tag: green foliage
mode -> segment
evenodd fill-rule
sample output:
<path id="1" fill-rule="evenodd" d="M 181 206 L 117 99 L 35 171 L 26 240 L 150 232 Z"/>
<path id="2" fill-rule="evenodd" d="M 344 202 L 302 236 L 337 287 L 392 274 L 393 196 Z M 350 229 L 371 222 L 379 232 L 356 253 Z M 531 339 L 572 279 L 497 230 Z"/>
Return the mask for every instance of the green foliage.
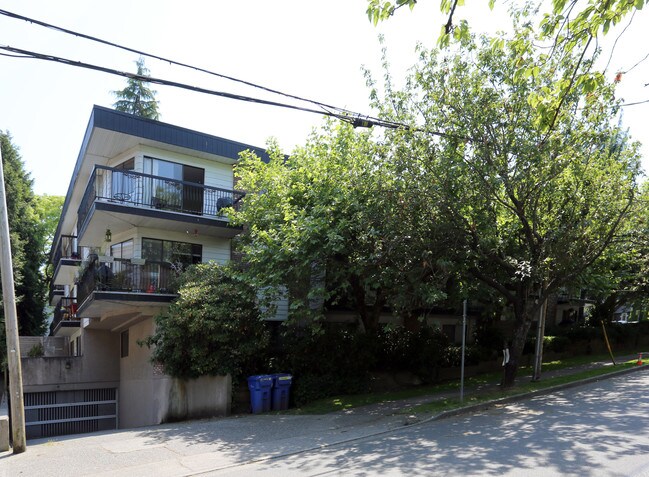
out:
<path id="1" fill-rule="evenodd" d="M 603 2 L 595 2 L 584 0 L 569 1 L 565 0 L 553 0 L 551 10 L 544 13 L 538 24 L 538 30 L 543 39 L 551 39 L 555 47 L 571 50 L 578 48 L 588 48 L 592 40 L 600 34 L 606 35 L 612 26 L 617 25 L 637 10 L 642 10 L 648 0 L 614 0 Z M 440 10 L 443 14 L 448 16 L 447 22 L 442 28 L 438 41 L 438 47 L 449 47 L 451 37 L 456 40 L 464 40 L 468 38 L 468 26 L 464 20 L 460 21 L 460 29 L 467 30 L 457 35 L 454 23 L 454 16 L 456 7 L 465 5 L 464 0 L 440 0 Z M 367 0 L 367 7 L 366 12 L 370 21 L 376 26 L 379 22 L 389 19 L 398 8 L 407 5 L 412 11 L 416 4 L 416 0 L 397 0 L 395 4 L 385 0 Z M 523 3 L 523 5 L 514 5 L 513 12 L 529 10 L 529 5 Z M 496 0 L 489 0 L 489 8 L 493 10 Z"/>
<path id="2" fill-rule="evenodd" d="M 329 396 L 366 392 L 372 383 L 370 379 L 372 371 L 410 372 L 425 383 L 435 382 L 438 378 L 440 368 L 459 366 L 461 358 L 461 347 L 449 344 L 448 338 L 438 328 L 423 326 L 417 331 L 409 331 L 399 327 L 385 327 L 374 333 L 362 333 L 349 328 L 333 325 L 303 328 L 290 326 L 285 330 L 271 360 L 273 370 L 290 373 L 294 376 L 292 394 L 295 404 L 299 405 Z M 466 357 L 466 365 L 473 365 L 485 358 L 484 350 L 476 346 L 468 346 Z"/>
<path id="3" fill-rule="evenodd" d="M 649 184 L 645 182 L 642 186 L 638 199 L 634 203 L 628 219 L 624 221 L 616 239 L 595 263 L 593 268 L 582 279 L 589 292 L 589 296 L 598 301 L 592 313 L 592 318 L 595 323 L 601 321 L 610 322 L 616 309 L 622 305 L 632 305 L 635 310 L 646 309 L 649 289 Z M 624 139 L 616 141 L 621 143 Z"/>
<path id="4" fill-rule="evenodd" d="M 386 133 L 386 143 L 401 144 L 393 160 L 418 168 L 411 184 L 439 211 L 437 224 L 459 241 L 448 249 L 448 259 L 464 267 L 463 271 L 498 292 L 511 307 L 516 323 L 511 339 L 513 356 L 520 356 L 531 321 L 546 296 L 581 277 L 610 246 L 633 209 L 640 169 L 636 144 L 611 139 L 619 137 L 620 130 L 611 124 L 615 103 L 612 85 L 569 87 L 569 93 L 563 88 L 575 73 L 591 69 L 579 54 L 563 49 L 549 57 L 535 46 L 533 35 L 521 17 L 512 40 L 483 38 L 475 42 L 465 42 L 457 53 L 424 52 L 404 92 L 393 92 L 387 86 L 386 101 L 377 103 L 387 120 L 417 119 L 430 134 L 415 134 L 398 131 Z M 561 106 L 547 99 L 551 97 L 560 98 Z M 531 75 L 519 73 L 526 67 Z"/>
<path id="5" fill-rule="evenodd" d="M 379 22 L 387 19 L 394 14 L 395 10 L 406 5 L 412 10 L 416 4 L 416 0 L 396 0 L 396 3 L 392 4 L 391 2 L 382 0 L 368 0 L 368 4 L 366 12 L 370 20 L 376 26 Z"/>
<path id="6" fill-rule="evenodd" d="M 543 346 L 544 350 L 551 351 L 559 353 L 564 352 L 569 348 L 570 344 L 570 340 L 565 336 L 551 336 L 545 335 L 543 341 Z"/>
<path id="7" fill-rule="evenodd" d="M 312 327 L 300 328 L 290 326 L 283 333 L 278 354 L 273 360 L 273 365 L 279 371 L 292 373 L 293 377 L 292 399 L 298 405 L 324 397 L 344 393 L 355 393 L 367 390 L 369 383 L 369 373 L 375 362 L 376 344 L 370 335 L 360 333 L 343 328 L 333 327 L 316 328 Z"/>
<path id="8" fill-rule="evenodd" d="M 412 310 L 429 307 L 446 296 L 440 289 L 451 271 L 438 252 L 452 238 L 433 225 L 438 211 L 411 182 L 411 176 L 419 173 L 394 160 L 388 147 L 375 142 L 368 132 L 358 132 L 346 123 L 327 123 L 322 131 L 314 133 L 307 143 L 286 159 L 271 143 L 269 164 L 264 163 L 252 153 L 244 153 L 236 167 L 240 187 L 247 191 L 242 208 L 231 216 L 234 223 L 246 225 L 248 232 L 239 237 L 237 246 L 245 255 L 251 280 L 260 286 L 274 288 L 286 285 L 288 289 L 292 319 L 309 321 L 322 316 L 323 305 L 345 304 L 354 308 L 366 330 L 376 330 L 383 307 L 388 306 L 396 313 L 407 313 Z"/>
<path id="9" fill-rule="evenodd" d="M 38 357 L 43 357 L 44 355 L 44 349 L 42 343 L 38 343 L 34 345 L 33 345 L 31 349 L 29 350 L 28 355 L 28 356 L 33 358 Z"/>
<path id="10" fill-rule="evenodd" d="M 256 291 L 235 268 L 210 263 L 191 266 L 181 275 L 179 282 L 178 299 L 171 304 L 167 312 L 156 317 L 156 332 L 142 343 L 152 347 L 152 360 L 163 365 L 166 373 L 179 378 L 195 378 L 206 375 L 232 375 L 233 380 L 245 375 L 258 373 L 268 345 L 268 335 L 263 323 L 263 314 L 260 309 Z"/>
<path id="11" fill-rule="evenodd" d="M 116 110 L 155 120 L 159 120 L 160 115 L 158 109 L 159 102 L 155 99 L 156 91 L 149 88 L 147 82 L 141 78 L 149 75 L 149 71 L 144 64 L 144 58 L 140 57 L 136 62 L 137 68 L 137 78 L 129 78 L 127 81 L 127 86 L 122 90 L 112 92 L 119 99 L 113 104 Z"/>
<path id="12" fill-rule="evenodd" d="M 36 201 L 35 209 L 41 226 L 44 240 L 44 253 L 48 254 L 51 248 L 53 238 L 55 234 L 60 218 L 65 197 L 61 196 L 51 196 L 46 194 L 35 197 Z"/>
<path id="13" fill-rule="evenodd" d="M 435 327 L 423 326 L 417 331 L 409 331 L 400 327 L 392 327 L 384 328 L 378 335 L 378 360 L 377 369 L 386 370 L 407 370 L 412 372 L 425 382 L 431 382 L 435 380 L 440 367 L 449 366 L 448 354 L 451 347 L 447 336 Z"/>
<path id="14" fill-rule="evenodd" d="M 0 142 L 3 164 L 13 266 L 19 331 L 21 335 L 39 336 L 45 332 L 46 324 L 45 308 L 46 296 L 46 283 L 41 271 L 47 259 L 44 251 L 46 239 L 39 214 L 39 203 L 32 190 L 32 180 L 26 171 L 17 147 L 13 145 L 9 134 L 0 131 Z"/>

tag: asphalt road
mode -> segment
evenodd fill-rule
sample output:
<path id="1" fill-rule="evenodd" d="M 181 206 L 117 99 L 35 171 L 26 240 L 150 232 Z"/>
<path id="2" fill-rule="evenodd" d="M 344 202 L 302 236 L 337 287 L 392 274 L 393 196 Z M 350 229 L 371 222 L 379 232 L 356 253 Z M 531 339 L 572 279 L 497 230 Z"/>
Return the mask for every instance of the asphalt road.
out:
<path id="1" fill-rule="evenodd" d="M 649 477 L 649 373 L 642 372 L 623 376 L 468 415 L 430 422 L 383 435 L 321 450 L 222 470 L 203 475 L 232 476 L 416 476 L 616 476 Z"/>

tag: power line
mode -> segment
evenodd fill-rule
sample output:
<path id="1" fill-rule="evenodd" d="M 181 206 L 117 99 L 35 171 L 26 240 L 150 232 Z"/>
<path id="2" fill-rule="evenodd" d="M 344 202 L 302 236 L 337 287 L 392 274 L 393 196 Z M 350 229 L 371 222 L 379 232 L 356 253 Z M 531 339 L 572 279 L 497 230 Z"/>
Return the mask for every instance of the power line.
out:
<path id="1" fill-rule="evenodd" d="M 244 80 L 236 78 L 184 63 L 139 50 L 96 37 L 65 28 L 15 13 L 0 9 L 0 15 L 4 15 L 11 18 L 17 19 L 67 34 L 120 49 L 143 56 L 160 60 L 168 63 L 187 68 L 225 79 L 243 84 L 269 92 L 316 105 L 329 110 L 336 110 L 344 114 L 354 115 L 354 112 L 348 110 L 317 101 L 286 93 L 260 85 Z"/>
<path id="2" fill-rule="evenodd" d="M 207 94 L 256 103 L 281 107 L 331 116 L 338 117 L 340 114 L 329 111 L 323 111 L 257 98 L 209 89 L 154 77 L 139 75 L 127 72 L 120 71 L 110 68 L 65 58 L 7 46 L 0 46 L 0 49 L 16 54 L 10 56 L 16 56 L 53 62 L 102 72 L 150 83 L 170 86 Z M 396 123 L 390 126 L 399 127 Z"/>
<path id="3" fill-rule="evenodd" d="M 620 104 L 619 107 L 633 106 L 642 104 L 649 103 L 649 99 L 645 100 L 630 103 Z"/>
<path id="4" fill-rule="evenodd" d="M 300 101 L 312 104 L 321 107 L 321 111 L 239 95 L 211 90 L 151 77 L 144 77 L 103 67 L 52 56 L 17 49 L 9 50 L 10 47 L 0 47 L 0 49 L 20 52 L 22 56 L 15 57 L 39 59 L 63 63 L 68 65 L 82 67 L 148 82 L 176 87 L 239 100 L 321 114 L 348 122 L 354 126 L 367 128 L 377 126 L 392 129 L 397 129 L 401 128 L 417 132 L 425 132 L 432 135 L 472 142 L 471 138 L 413 127 L 400 123 L 384 120 L 366 115 L 362 115 L 353 111 L 295 95 L 286 93 L 251 82 L 215 72 L 126 46 L 106 40 L 1 9 L 0 14 L 67 34 L 155 59 L 232 81 Z"/>
<path id="5" fill-rule="evenodd" d="M 361 115 L 357 113 L 348 114 L 324 110 L 319 110 L 242 95 L 219 91 L 154 77 L 141 75 L 120 71 L 110 68 L 60 57 L 7 46 L 0 46 L 0 50 L 4 50 L 24 58 L 28 58 L 46 61 L 103 72 L 105 73 L 160 85 L 169 86 L 192 91 L 236 100 L 284 108 L 328 116 L 350 123 L 355 127 L 368 127 L 377 126 L 390 129 L 401 129 L 427 133 L 438 136 L 467 140 L 471 139 L 447 134 L 441 132 L 412 127 L 404 124 Z"/>
<path id="6" fill-rule="evenodd" d="M 12 18 L 35 24 L 53 30 L 144 56 L 218 77 L 300 101 L 309 103 L 321 107 L 322 111 L 251 97 L 197 87 L 158 78 L 137 75 L 108 68 L 49 55 L 13 48 L 6 46 L 1 49 L 18 53 L 14 55 L 0 53 L 0 56 L 46 60 L 94 70 L 147 82 L 181 88 L 197 92 L 238 100 L 314 113 L 336 118 L 347 122 L 356 127 L 368 127 L 377 126 L 392 129 L 401 128 L 418 132 L 425 132 L 433 135 L 473 142 L 471 138 L 413 127 L 404 124 L 362 115 L 353 111 L 266 87 L 255 83 L 184 63 L 89 35 L 1 9 L 0 14 Z M 649 102 L 646 100 L 637 102 L 618 105 L 617 107 L 633 106 Z M 648 55 L 630 68 L 627 73 L 647 59 Z"/>

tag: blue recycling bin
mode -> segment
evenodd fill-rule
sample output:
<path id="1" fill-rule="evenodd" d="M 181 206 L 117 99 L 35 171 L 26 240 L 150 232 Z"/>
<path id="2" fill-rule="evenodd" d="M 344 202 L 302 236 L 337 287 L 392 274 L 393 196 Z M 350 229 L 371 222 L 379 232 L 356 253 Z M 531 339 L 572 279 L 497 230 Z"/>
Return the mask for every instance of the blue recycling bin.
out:
<path id="1" fill-rule="evenodd" d="M 273 379 L 272 400 L 272 410 L 276 411 L 287 410 L 289 406 L 290 390 L 292 383 L 292 378 L 291 374 L 279 373 L 272 375 Z"/>
<path id="2" fill-rule="evenodd" d="M 269 375 L 256 375 L 248 377 L 248 385 L 250 393 L 251 403 L 251 409 L 254 414 L 271 411 L 271 392 L 273 384 L 273 377 Z"/>

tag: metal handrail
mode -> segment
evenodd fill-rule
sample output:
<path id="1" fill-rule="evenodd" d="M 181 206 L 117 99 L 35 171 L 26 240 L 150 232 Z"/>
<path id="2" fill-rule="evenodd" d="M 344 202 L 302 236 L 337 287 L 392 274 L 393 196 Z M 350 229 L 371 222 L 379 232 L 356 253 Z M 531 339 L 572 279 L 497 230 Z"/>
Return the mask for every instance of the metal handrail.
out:
<path id="1" fill-rule="evenodd" d="M 101 291 L 131 293 L 154 293 L 175 294 L 176 290 L 175 281 L 177 274 L 174 270 L 171 263 L 152 261 L 147 261 L 143 264 L 132 263 L 130 259 L 123 259 L 115 258 L 110 262 L 103 262 L 96 257 L 88 261 L 77 283 L 77 300 L 81 305 L 94 291 Z"/>
<path id="2" fill-rule="evenodd" d="M 244 192 L 216 187 L 127 170 L 111 168 L 97 165 L 93 171 L 78 211 L 78 224 L 82 227 L 95 201 L 104 201 L 134 207 L 152 208 L 166 211 L 218 218 L 223 218 L 223 209 L 227 207 L 238 208 L 245 194 Z"/>
<path id="3" fill-rule="evenodd" d="M 56 329 L 62 321 L 79 321 L 79 317 L 77 317 L 77 299 L 73 297 L 63 297 L 54 309 L 52 322 L 50 325 L 50 335 L 54 335 Z"/>

